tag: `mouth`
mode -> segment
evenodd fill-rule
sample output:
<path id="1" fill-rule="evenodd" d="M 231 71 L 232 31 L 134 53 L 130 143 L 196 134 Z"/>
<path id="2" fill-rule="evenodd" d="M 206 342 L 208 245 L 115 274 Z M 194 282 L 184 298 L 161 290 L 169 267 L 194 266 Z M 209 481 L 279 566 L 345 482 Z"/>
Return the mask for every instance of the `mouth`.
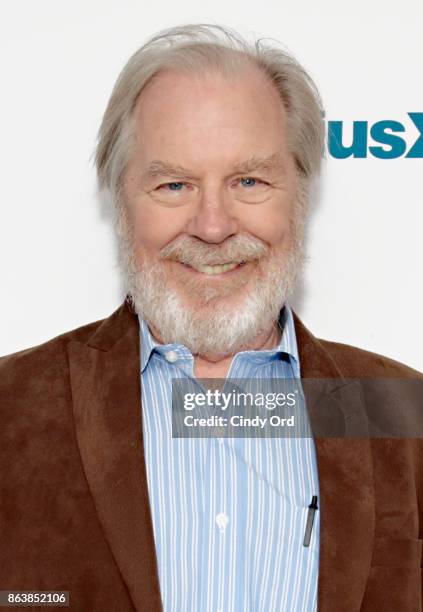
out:
<path id="1" fill-rule="evenodd" d="M 230 262 L 222 264 L 204 265 L 193 265 L 183 262 L 178 262 L 187 268 L 210 276 L 219 275 L 225 274 L 242 267 L 248 262 L 242 261 L 240 262 Z"/>

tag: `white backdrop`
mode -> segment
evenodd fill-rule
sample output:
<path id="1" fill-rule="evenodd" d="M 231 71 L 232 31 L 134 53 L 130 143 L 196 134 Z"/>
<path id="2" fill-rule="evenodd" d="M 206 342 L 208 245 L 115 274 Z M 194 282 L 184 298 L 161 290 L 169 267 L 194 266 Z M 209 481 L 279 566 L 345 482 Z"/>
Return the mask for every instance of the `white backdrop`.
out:
<path id="1" fill-rule="evenodd" d="M 60 333 L 110 314 L 123 299 L 116 263 L 115 246 L 109 220 L 98 202 L 92 159 L 97 129 L 118 72 L 146 37 L 163 28 L 187 22 L 214 22 L 232 26 L 248 36 L 251 32 L 280 39 L 308 69 L 321 90 L 328 121 L 344 121 L 344 144 L 352 138 L 352 121 L 397 120 L 407 129 L 402 136 L 410 147 L 419 135 L 406 113 L 423 111 L 423 84 L 421 64 L 423 53 L 423 3 L 419 0 L 342 3 L 337 0 L 291 2 L 263 0 L 254 4 L 239 0 L 215 0 L 209 9 L 191 0 L 151 3 L 127 0 L 76 0 L 66 2 L 26 0 L 2 5 L 0 16 L 1 108 L 1 223 L 0 232 L 2 295 L 0 325 L 0 355 L 38 344 Z M 378 159 L 370 155 L 361 159 L 335 159 L 329 155 L 321 181 L 319 198 L 311 220 L 305 289 L 298 291 L 292 304 L 309 329 L 316 335 L 381 353 L 423 370 L 421 319 L 423 308 L 421 272 L 423 204 L 423 158 Z"/>

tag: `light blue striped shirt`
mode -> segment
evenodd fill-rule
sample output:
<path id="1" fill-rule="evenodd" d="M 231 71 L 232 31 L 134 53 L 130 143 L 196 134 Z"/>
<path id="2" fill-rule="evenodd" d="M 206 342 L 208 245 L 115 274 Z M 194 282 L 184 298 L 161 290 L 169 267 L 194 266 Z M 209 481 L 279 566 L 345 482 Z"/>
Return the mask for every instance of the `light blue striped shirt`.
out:
<path id="1" fill-rule="evenodd" d="M 318 478 L 314 442 L 312 438 L 172 438 L 172 378 L 193 378 L 193 354 L 182 344 L 160 345 L 154 340 L 145 322 L 140 318 L 142 417 L 146 466 L 162 600 L 165 612 L 314 612 L 317 606 L 320 512 L 316 511 L 310 546 L 303 546 L 308 507 L 313 495 L 318 495 Z M 288 305 L 284 309 L 283 332 L 279 346 L 273 350 L 243 351 L 233 357 L 227 378 L 300 378 L 300 366 L 292 313 Z"/>

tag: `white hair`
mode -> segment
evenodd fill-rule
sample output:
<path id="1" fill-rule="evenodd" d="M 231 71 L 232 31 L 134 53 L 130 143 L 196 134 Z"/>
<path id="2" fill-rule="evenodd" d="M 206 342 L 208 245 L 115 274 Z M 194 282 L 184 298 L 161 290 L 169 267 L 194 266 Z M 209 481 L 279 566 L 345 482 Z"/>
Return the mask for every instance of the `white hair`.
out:
<path id="1" fill-rule="evenodd" d="M 114 204 L 115 222 L 120 249 L 120 265 L 126 281 L 128 293 L 136 312 L 159 331 L 163 342 L 182 342 L 195 354 L 229 355 L 247 347 L 250 341 L 276 322 L 280 309 L 293 289 L 304 262 L 304 231 L 311 179 L 318 174 L 323 154 L 324 137 L 323 114 L 319 95 L 311 79 L 294 58 L 275 44 L 260 40 L 250 44 L 233 31 L 219 26 L 201 24 L 175 27 L 155 35 L 130 58 L 117 80 L 100 127 L 95 158 L 100 189 L 108 191 Z M 129 218 L 123 186 L 126 169 L 135 139 L 134 108 L 143 89 L 157 76 L 165 71 L 183 71 L 196 75 L 217 72 L 229 77 L 243 74 L 252 68 L 261 70 L 277 90 L 286 112 L 288 147 L 296 163 L 298 178 L 298 188 L 290 222 L 290 244 L 288 250 L 270 249 L 258 238 L 238 235 L 219 245 L 209 244 L 190 236 L 185 236 L 171 245 L 157 262 L 145 249 L 138 248 Z M 247 287 L 245 279 L 219 287 L 187 277 L 182 292 L 168 275 L 164 260 L 170 254 L 181 262 L 256 261 Z M 235 309 L 231 297 L 239 291 L 241 296 Z"/>
<path id="2" fill-rule="evenodd" d="M 140 94 L 153 77 L 166 70 L 181 70 L 196 74 L 214 70 L 230 76 L 247 66 L 256 66 L 267 76 L 277 89 L 287 114 L 287 130 L 289 147 L 295 159 L 300 178 L 307 181 L 319 173 L 324 147 L 324 130 L 322 105 L 319 94 L 312 80 L 302 66 L 273 40 L 260 39 L 251 44 L 231 29 L 216 25 L 194 24 L 174 27 L 158 33 L 132 55 L 118 77 L 109 101 L 99 130 L 95 158 L 99 187 L 108 191 L 115 204 L 119 204 L 120 189 L 134 140 L 135 130 L 132 119 L 132 113 Z"/>

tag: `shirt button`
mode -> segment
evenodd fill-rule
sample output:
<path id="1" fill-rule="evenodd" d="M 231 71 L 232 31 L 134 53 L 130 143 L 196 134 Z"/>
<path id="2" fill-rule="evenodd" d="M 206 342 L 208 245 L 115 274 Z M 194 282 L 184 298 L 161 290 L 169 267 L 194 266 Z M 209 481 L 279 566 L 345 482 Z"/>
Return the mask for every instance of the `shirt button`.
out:
<path id="1" fill-rule="evenodd" d="M 178 355 L 175 351 L 171 350 L 169 351 L 164 354 L 165 358 L 168 362 L 173 363 L 177 361 L 178 359 Z"/>
<path id="2" fill-rule="evenodd" d="M 223 512 L 216 515 L 215 521 L 218 526 L 221 533 L 224 533 L 226 526 L 229 521 L 229 517 Z"/>
<path id="3" fill-rule="evenodd" d="M 214 428 L 214 437 L 219 438 L 217 439 L 224 437 L 226 432 L 226 428 L 222 426 L 222 427 L 217 426 L 217 427 Z"/>

